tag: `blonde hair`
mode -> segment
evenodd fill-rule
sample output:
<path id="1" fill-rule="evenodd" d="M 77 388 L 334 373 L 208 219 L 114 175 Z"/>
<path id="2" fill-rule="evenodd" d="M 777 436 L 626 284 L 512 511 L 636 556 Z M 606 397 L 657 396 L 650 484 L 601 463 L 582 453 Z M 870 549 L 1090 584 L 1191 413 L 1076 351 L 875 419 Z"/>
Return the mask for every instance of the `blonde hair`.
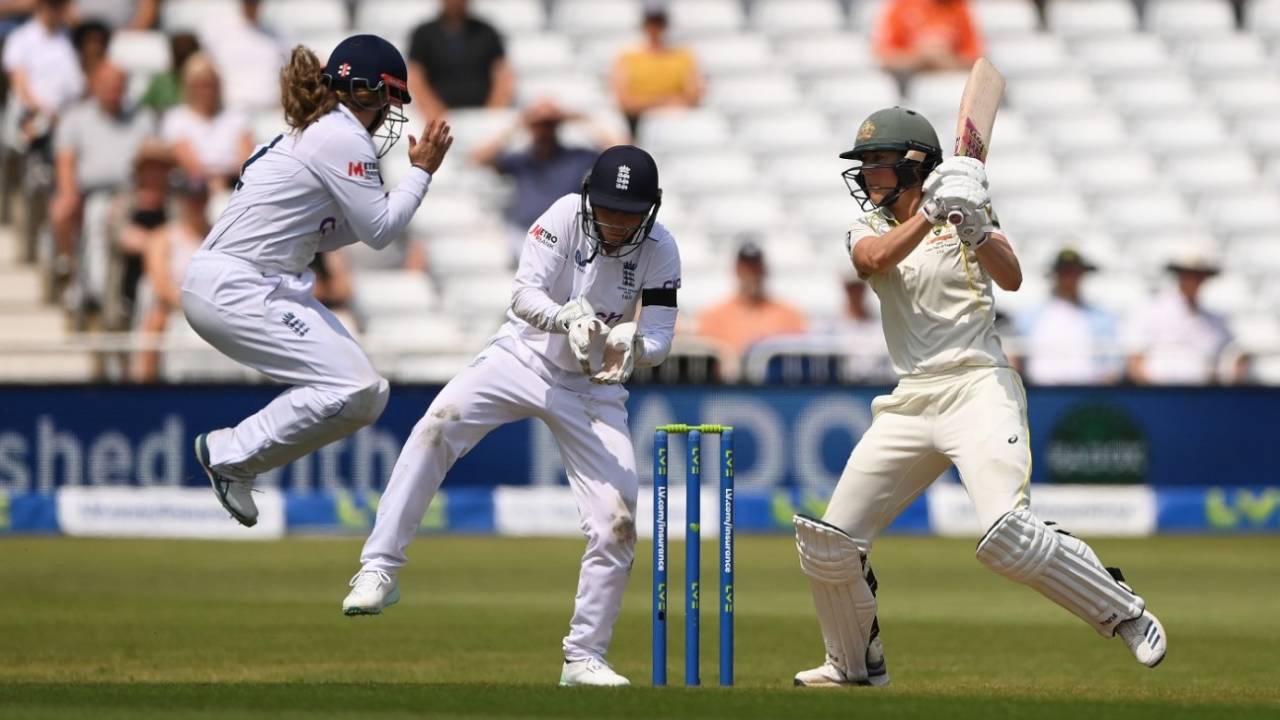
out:
<path id="1" fill-rule="evenodd" d="M 188 95 L 191 84 L 201 75 L 207 75 L 212 77 L 217 91 L 218 103 L 215 112 L 221 111 L 222 102 L 221 79 L 215 64 L 210 56 L 201 52 L 195 52 L 183 64 L 181 68 L 181 77 L 184 94 Z"/>
<path id="2" fill-rule="evenodd" d="M 330 112 L 340 103 L 359 108 L 380 107 L 387 102 L 387 90 L 375 91 L 358 87 L 352 94 L 344 90 L 334 90 L 324 83 L 322 75 L 324 68 L 314 52 L 299 44 L 293 50 L 289 61 L 281 73 L 282 102 L 287 124 L 295 131 L 301 131 Z"/>

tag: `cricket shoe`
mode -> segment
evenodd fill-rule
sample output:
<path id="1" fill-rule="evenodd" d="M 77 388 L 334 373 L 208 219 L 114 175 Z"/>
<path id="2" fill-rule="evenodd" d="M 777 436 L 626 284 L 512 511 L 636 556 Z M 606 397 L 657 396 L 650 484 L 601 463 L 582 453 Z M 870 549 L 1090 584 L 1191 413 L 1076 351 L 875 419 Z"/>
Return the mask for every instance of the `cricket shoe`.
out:
<path id="1" fill-rule="evenodd" d="M 1124 640 L 1138 662 L 1152 668 L 1156 667 L 1165 657 L 1167 646 L 1167 638 L 1163 627 L 1159 620 L 1149 611 L 1144 610 L 1140 616 L 1120 623 L 1115 632 Z"/>
<path id="2" fill-rule="evenodd" d="M 199 463 L 208 476 L 216 496 L 221 505 L 241 524 L 248 527 L 254 526 L 257 522 L 259 512 L 252 495 L 252 480 L 235 479 L 222 475 L 213 469 L 207 444 L 207 434 L 202 433 L 195 438 L 195 453 Z"/>
<path id="3" fill-rule="evenodd" d="M 382 570 L 361 570 L 350 581 L 351 590 L 343 601 L 343 613 L 348 616 L 363 615 L 378 615 L 385 609 L 397 603 L 400 598 L 397 580 Z"/>
<path id="4" fill-rule="evenodd" d="M 794 676 L 794 685 L 798 687 L 814 687 L 885 686 L 891 682 L 888 674 L 881 641 L 878 637 L 872 641 L 867 653 L 867 661 L 868 677 L 864 679 L 851 679 L 834 662 L 832 657 L 828 655 L 823 665 L 809 670 L 802 671 Z"/>
<path id="5" fill-rule="evenodd" d="M 592 657 L 586 659 L 571 661 L 566 659 L 563 665 L 561 677 L 559 683 L 560 687 L 585 686 L 606 686 L 613 687 L 630 685 L 629 680 L 616 672 L 606 663 L 600 659 Z"/>

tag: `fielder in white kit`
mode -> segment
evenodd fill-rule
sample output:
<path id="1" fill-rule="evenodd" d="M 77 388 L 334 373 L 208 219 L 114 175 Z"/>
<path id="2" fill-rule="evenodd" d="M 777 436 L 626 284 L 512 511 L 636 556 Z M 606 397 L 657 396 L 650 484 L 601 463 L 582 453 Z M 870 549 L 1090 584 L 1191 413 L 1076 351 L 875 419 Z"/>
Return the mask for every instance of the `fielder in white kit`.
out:
<path id="1" fill-rule="evenodd" d="M 1028 585 L 1082 619 L 1104 637 L 1120 634 L 1138 661 L 1154 668 L 1166 652 L 1165 630 L 1115 568 L 1105 568 L 1086 543 L 1039 519 L 1028 506 L 1031 459 L 1025 395 L 1020 378 L 1007 361 L 994 328 L 992 281 L 1011 292 L 1021 284 L 1021 271 L 1014 250 L 992 217 L 984 165 L 962 156 L 943 161 L 937 134 L 925 118 L 896 106 L 874 113 L 860 126 L 853 149 L 840 155 L 859 164 L 845 173 L 851 192 L 869 213 L 852 225 L 846 240 L 852 264 L 880 298 L 883 328 L 899 384 L 891 394 L 873 401 L 873 422 L 852 453 L 822 520 L 796 515 L 794 523 L 801 564 L 810 581 L 826 651 L 825 664 L 794 676 L 796 686 L 886 685 L 889 680 L 876 614 L 876 581 L 867 559 L 877 535 L 954 462 L 985 532 L 976 549 L 979 561 L 999 574 Z M 947 219 L 954 211 L 964 218 L 954 226 Z"/>
<path id="2" fill-rule="evenodd" d="M 396 577 L 428 506 L 451 466 L 495 427 L 534 416 L 547 424 L 558 444 L 587 541 L 569 633 L 564 639 L 560 685 L 629 685 L 604 660 L 633 562 L 638 479 L 627 419 L 625 383 L 636 366 L 657 365 L 667 356 L 674 333 L 681 265 L 674 238 L 656 219 L 661 199 L 656 164 L 647 152 L 632 146 L 614 146 L 599 155 L 580 193 L 567 195 L 554 203 L 528 231 L 517 272 L 507 320 L 483 351 L 439 393 L 406 442 L 379 503 L 375 525 L 363 549 L 360 569 L 342 606 L 347 615 L 377 614 L 400 598 Z"/>
<path id="3" fill-rule="evenodd" d="M 352 433 L 377 419 L 387 403 L 388 385 L 341 323 L 312 296 L 314 276 L 307 268 L 316 254 L 361 241 L 379 250 L 392 242 L 408 224 L 452 142 L 447 123 L 432 121 L 420 143 L 409 137 L 411 170 L 389 195 L 381 187 L 378 160 L 398 140 L 405 119 L 400 106 L 409 102 L 406 63 L 392 44 L 374 35 L 356 35 L 338 44 L 324 67 L 310 50 L 297 46 L 280 79 L 286 119 L 292 130 L 258 149 L 242 166 L 240 181 L 225 210 L 190 263 L 182 288 L 182 307 L 191 326 L 209 343 L 230 357 L 292 387 L 235 427 L 216 430 L 196 437 L 196 457 L 208 475 L 219 502 L 243 525 L 253 526 L 259 514 L 251 493 L 254 478 Z"/>

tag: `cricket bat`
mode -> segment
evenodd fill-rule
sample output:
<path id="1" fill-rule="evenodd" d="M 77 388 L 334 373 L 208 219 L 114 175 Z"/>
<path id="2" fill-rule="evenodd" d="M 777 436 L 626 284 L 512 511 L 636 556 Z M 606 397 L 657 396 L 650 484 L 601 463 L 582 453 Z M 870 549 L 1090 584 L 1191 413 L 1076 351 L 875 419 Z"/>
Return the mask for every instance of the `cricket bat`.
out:
<path id="1" fill-rule="evenodd" d="M 971 157 L 985 163 L 996 115 L 1006 84 L 1005 79 L 990 61 L 981 56 L 974 64 L 965 85 L 960 105 L 956 131 L 955 155 Z M 948 219 L 955 225 L 964 219 L 959 213 L 952 213 Z"/>

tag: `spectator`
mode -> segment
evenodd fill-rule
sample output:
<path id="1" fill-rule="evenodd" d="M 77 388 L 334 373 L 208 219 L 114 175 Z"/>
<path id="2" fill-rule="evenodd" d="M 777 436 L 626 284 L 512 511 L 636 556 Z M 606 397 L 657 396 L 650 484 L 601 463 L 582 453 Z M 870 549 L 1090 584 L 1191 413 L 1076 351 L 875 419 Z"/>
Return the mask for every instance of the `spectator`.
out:
<path id="1" fill-rule="evenodd" d="M 36 5 L 36 0 L 0 0 L 0 42 L 25 22 L 26 22 Z"/>
<path id="2" fill-rule="evenodd" d="M 110 28 L 116 30 L 144 30 L 153 29 L 157 24 L 159 17 L 159 8 L 160 0 L 134 0 L 130 2 L 123 0 L 75 0 L 75 14 L 80 20 L 94 18 L 104 23 Z"/>
<path id="3" fill-rule="evenodd" d="M 190 57 L 182 69 L 184 103 L 169 110 L 164 117 L 162 135 L 165 141 L 172 144 L 177 164 L 187 176 L 210 184 L 213 191 L 230 189 L 238 177 L 240 166 L 253 151 L 253 141 L 248 120 L 242 113 L 224 109 L 222 102 L 222 85 L 218 72 L 208 56 L 198 53 Z"/>
<path id="4" fill-rule="evenodd" d="M 181 307 L 180 289 L 187 265 L 202 243 L 210 228 L 208 217 L 209 188 L 200 179 L 188 179 L 178 185 L 178 215 L 174 221 L 147 232 L 144 262 L 145 274 L 138 286 L 139 309 L 136 326 L 138 332 L 156 341 L 163 335 L 171 315 Z M 145 350 L 137 355 L 130 369 L 133 379 L 138 382 L 152 382 L 158 379 L 160 366 L 158 350 Z"/>
<path id="5" fill-rule="evenodd" d="M 842 315 L 819 330 L 836 339 L 848 352 L 845 368 L 845 377 L 870 382 L 894 382 L 897 377 L 892 368 L 880 319 L 869 309 L 867 301 L 867 286 L 864 280 L 858 277 L 851 265 L 842 275 L 841 282 L 845 298 L 845 305 Z"/>
<path id="6" fill-rule="evenodd" d="M 698 318 L 697 335 L 718 344 L 722 354 L 722 367 L 728 369 L 737 367 L 744 352 L 754 343 L 765 338 L 782 335 L 805 333 L 808 324 L 801 311 L 768 295 L 766 291 L 766 265 L 762 250 L 753 242 L 746 242 L 739 248 L 735 264 L 738 286 L 733 296 L 718 304 L 707 309 Z"/>
<path id="7" fill-rule="evenodd" d="M 1051 269 L 1053 285 L 1050 298 L 1045 304 L 1022 318 L 1017 331 L 1024 341 L 1026 352 L 1023 373 L 1030 383 L 1042 385 L 1066 384 L 1079 385 L 1108 384 L 1118 381 L 1121 369 L 1114 353 L 1116 338 L 1115 319 L 1106 311 L 1084 304 L 1079 291 L 1084 275 L 1097 269 L 1074 249 L 1064 248 L 1057 255 Z"/>
<path id="8" fill-rule="evenodd" d="M 1199 295 L 1203 283 L 1221 270 L 1211 248 L 1189 244 L 1178 250 L 1166 268 L 1176 277 L 1176 286 L 1157 295 L 1151 304 L 1137 311 L 1126 330 L 1126 342 L 1131 353 L 1128 363 L 1129 374 L 1133 381 L 1142 384 L 1208 384 L 1217 381 L 1235 382 L 1240 379 L 1243 367 L 1237 367 L 1223 376 L 1219 372 L 1220 359 L 1232 338 L 1223 319 L 1200 306 Z"/>
<path id="9" fill-rule="evenodd" d="M 983 53 L 983 45 L 971 13 L 968 0 L 887 0 L 874 35 L 874 49 L 884 68 L 894 73 L 904 85 L 908 78 L 916 73 L 968 69 Z"/>
<path id="10" fill-rule="evenodd" d="M 354 287 L 350 264 L 343 249 L 318 253 L 309 267 L 315 275 L 316 280 L 312 295 L 326 307 L 338 313 L 348 309 Z"/>
<path id="11" fill-rule="evenodd" d="M 144 260 L 153 234 L 168 222 L 168 209 L 175 159 L 168 145 L 158 140 L 153 139 L 143 142 L 134 159 L 132 194 L 120 209 L 125 218 L 116 239 L 116 248 L 119 261 L 119 283 L 112 283 L 113 292 L 118 292 L 117 319 L 135 324 L 144 313 L 135 311 L 138 287 L 144 272 Z"/>
<path id="12" fill-rule="evenodd" d="M 98 19 L 90 18 L 77 23 L 71 32 L 72 42 L 80 62 L 82 71 L 85 77 L 90 77 L 98 65 L 107 59 L 108 51 L 112 35 L 112 28 Z"/>
<path id="13" fill-rule="evenodd" d="M 664 4 L 650 2 L 645 5 L 643 20 L 644 42 L 639 46 L 623 51 L 618 58 L 612 73 L 611 83 L 620 108 L 628 120 L 632 135 L 636 134 L 639 118 L 650 110 L 662 107 L 693 107 L 700 102 L 704 88 L 695 57 L 688 49 L 672 47 L 667 44 L 666 37 L 668 19 Z"/>
<path id="14" fill-rule="evenodd" d="M 566 147 L 559 136 L 559 128 L 564 121 L 588 120 L 586 115 L 564 112 L 552 99 L 541 99 L 527 106 L 516 123 L 473 152 L 473 162 L 490 167 L 514 181 L 514 191 L 504 216 L 509 226 L 513 259 L 517 261 L 526 234 L 533 223 L 557 200 L 565 194 L 579 191 L 585 176 L 590 170 L 601 148 L 623 143 L 603 126 L 593 125 L 597 149 Z M 522 129 L 527 130 L 530 138 L 530 147 L 520 150 L 506 149 L 511 140 Z"/>
<path id="15" fill-rule="evenodd" d="M 506 107 L 512 103 L 514 95 L 514 74 L 506 57 L 502 37 L 492 26 L 470 14 L 467 0 L 444 0 L 439 17 L 419 26 L 412 33 L 408 58 L 410 91 L 415 103 L 421 103 L 422 114 L 432 119 L 451 108 Z"/>
<path id="16" fill-rule="evenodd" d="M 171 65 L 169 69 L 152 77 L 139 103 L 161 113 L 180 103 L 183 98 L 181 73 L 186 60 L 199 51 L 199 44 L 195 35 L 187 32 L 180 32 L 170 36 Z"/>
<path id="17" fill-rule="evenodd" d="M 3 61 L 11 90 L 11 99 L 6 108 L 6 139 L 10 146 L 23 151 L 32 147 L 47 154 L 48 147 L 46 142 L 59 115 L 80 98 L 84 91 L 84 77 L 67 29 L 68 0 L 38 0 L 32 18 L 12 33 L 6 40 Z"/>
<path id="18" fill-rule="evenodd" d="M 145 139 L 154 134 L 154 120 L 149 111 L 135 111 L 125 106 L 124 98 L 127 78 L 124 72 L 107 61 L 98 66 L 91 80 L 91 97 L 73 107 L 59 125 L 54 143 L 55 161 L 55 194 L 50 203 L 50 215 L 58 254 L 67 260 L 63 264 L 81 270 L 82 290 L 89 294 L 71 300 L 82 307 L 100 299 L 105 286 L 105 267 L 108 245 L 103 242 L 103 226 L 96 221 L 85 224 L 92 232 L 86 237 L 85 250 L 77 256 L 82 216 L 88 202 L 95 199 L 99 201 L 94 207 L 104 207 L 129 179 L 129 164 L 120 162 L 120 158 L 133 158 Z"/>
<path id="19" fill-rule="evenodd" d="M 260 0 L 241 0 L 242 14 L 235 22 L 210 27 L 200 38 L 200 44 L 209 53 L 221 76 L 232 79 L 224 89 L 223 100 L 229 108 L 249 112 L 260 110 L 278 110 L 280 103 L 279 73 L 283 67 L 287 52 L 286 44 L 260 24 Z"/>

